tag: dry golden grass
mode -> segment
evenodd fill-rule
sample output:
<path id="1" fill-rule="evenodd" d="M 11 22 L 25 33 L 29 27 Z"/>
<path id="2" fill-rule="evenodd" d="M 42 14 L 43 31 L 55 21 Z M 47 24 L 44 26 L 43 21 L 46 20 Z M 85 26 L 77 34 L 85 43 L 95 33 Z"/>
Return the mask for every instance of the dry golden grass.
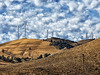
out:
<path id="1" fill-rule="evenodd" d="M 80 45 L 93 41 L 95 39 L 85 39 L 87 40 L 83 40 L 76 42 Z"/>
<path id="2" fill-rule="evenodd" d="M 100 75 L 100 38 L 98 39 L 97 39 L 86 44 L 85 44 L 78 46 L 75 47 L 69 50 L 64 50 L 60 52 L 59 52 L 54 55 L 49 56 L 49 57 L 36 60 L 31 60 L 33 61 L 24 62 L 15 64 L 11 64 L 4 66 L 6 65 L 0 65 L 0 73 L 3 75 L 83 75 L 83 59 L 82 54 L 86 55 L 85 56 L 85 72 L 86 74 L 84 75 Z M 43 44 L 44 47 L 43 47 L 39 45 L 37 49 L 37 50 L 39 49 L 43 49 L 45 52 L 44 48 L 49 48 L 48 46 L 45 47 L 44 45 L 47 45 L 48 42 L 46 43 L 47 42 L 42 42 Z M 52 48 L 50 46 L 51 50 Z"/>
<path id="3" fill-rule="evenodd" d="M 9 55 L 17 57 L 32 57 L 37 58 L 40 54 L 44 55 L 42 54 L 48 53 L 52 54 L 57 51 L 59 51 L 53 46 L 49 46 L 50 42 L 46 41 L 44 41 L 36 39 L 19 39 L 21 40 L 17 40 L 5 43 L 0 45 L 0 55 L 3 55 L 8 56 Z M 6 50 L 4 51 L 6 52 L 2 53 L 2 49 Z"/>

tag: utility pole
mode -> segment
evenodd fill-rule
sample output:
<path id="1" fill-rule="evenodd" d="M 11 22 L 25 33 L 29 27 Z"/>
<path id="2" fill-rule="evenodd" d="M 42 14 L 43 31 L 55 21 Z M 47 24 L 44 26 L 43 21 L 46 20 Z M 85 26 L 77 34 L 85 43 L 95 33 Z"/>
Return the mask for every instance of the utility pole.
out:
<path id="1" fill-rule="evenodd" d="M 84 54 L 82 54 L 83 60 L 83 75 L 85 75 L 85 58 Z"/>
<path id="2" fill-rule="evenodd" d="M 19 25 L 17 26 L 18 30 L 18 40 L 19 38 Z"/>
<path id="3" fill-rule="evenodd" d="M 24 24 L 24 32 L 25 30 L 24 34 L 24 38 L 26 38 L 26 24 Z"/>
<path id="4" fill-rule="evenodd" d="M 48 29 L 47 31 L 47 40 L 48 38 Z"/>

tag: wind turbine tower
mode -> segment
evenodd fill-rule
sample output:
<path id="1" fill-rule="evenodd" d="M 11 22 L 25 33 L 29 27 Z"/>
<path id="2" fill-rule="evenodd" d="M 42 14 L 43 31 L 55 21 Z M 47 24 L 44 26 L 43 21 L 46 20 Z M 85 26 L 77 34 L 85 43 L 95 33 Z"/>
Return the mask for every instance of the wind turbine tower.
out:
<path id="1" fill-rule="evenodd" d="M 92 39 L 94 39 L 94 35 L 92 31 L 91 35 Z"/>
<path id="2" fill-rule="evenodd" d="M 24 24 L 24 38 L 26 38 L 26 24 Z"/>
<path id="3" fill-rule="evenodd" d="M 88 39 L 88 33 L 86 33 L 86 39 Z"/>
<path id="4" fill-rule="evenodd" d="M 52 30 L 52 38 L 54 33 Z"/>
<path id="5" fill-rule="evenodd" d="M 48 29 L 47 31 L 47 40 L 48 38 Z"/>
<path id="6" fill-rule="evenodd" d="M 17 26 L 18 30 L 18 40 L 19 38 L 19 25 Z"/>

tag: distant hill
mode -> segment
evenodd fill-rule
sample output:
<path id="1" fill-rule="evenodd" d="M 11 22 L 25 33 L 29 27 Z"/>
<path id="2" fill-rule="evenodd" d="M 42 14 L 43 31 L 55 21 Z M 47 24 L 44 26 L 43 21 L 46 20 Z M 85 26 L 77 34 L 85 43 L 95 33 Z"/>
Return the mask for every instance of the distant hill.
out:
<path id="1" fill-rule="evenodd" d="M 51 42 L 50 45 L 50 46 L 54 46 L 58 49 L 62 49 L 65 48 L 69 49 L 72 48 L 77 45 L 77 42 L 76 42 L 69 40 L 62 39 L 60 38 L 53 37 L 51 38 L 46 39 L 43 41 L 47 41 Z"/>
<path id="2" fill-rule="evenodd" d="M 96 39 L 85 39 L 87 40 L 82 40 L 77 42 L 79 46 L 80 45 L 81 45 L 92 41 Z"/>
<path id="3" fill-rule="evenodd" d="M 52 41 L 50 40 L 55 41 L 64 41 L 68 43 L 69 44 L 78 43 L 70 40 L 67 40 L 55 37 L 50 37 L 52 38 L 44 39 L 46 41 Z"/>
<path id="4" fill-rule="evenodd" d="M 63 48 L 69 49 L 74 47 L 77 46 L 87 43 L 94 40 L 95 39 L 89 39 L 83 40 L 76 42 L 70 40 L 60 39 L 62 38 L 51 37 L 53 38 L 44 39 L 44 41 L 48 41 L 52 43 L 49 44 L 52 46 L 54 46 L 58 49 L 65 49 Z"/>

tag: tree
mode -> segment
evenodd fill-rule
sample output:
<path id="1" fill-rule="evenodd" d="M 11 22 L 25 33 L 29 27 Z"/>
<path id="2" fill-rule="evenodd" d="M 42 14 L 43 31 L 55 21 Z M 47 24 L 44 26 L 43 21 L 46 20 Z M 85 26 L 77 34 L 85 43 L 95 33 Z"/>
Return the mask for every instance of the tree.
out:
<path id="1" fill-rule="evenodd" d="M 37 59 L 39 59 L 43 58 L 41 54 Z"/>
<path id="2" fill-rule="evenodd" d="M 21 58 L 15 57 L 14 59 L 19 62 L 22 62 Z"/>
<path id="3" fill-rule="evenodd" d="M 5 61 L 6 59 L 3 54 L 1 57 L 1 59 Z"/>
<path id="4" fill-rule="evenodd" d="M 2 49 L 3 54 L 4 53 L 4 49 Z"/>
<path id="5" fill-rule="evenodd" d="M 13 62 L 13 57 L 12 55 L 10 62 L 12 62 L 13 64 L 14 60 Z"/>
<path id="6" fill-rule="evenodd" d="M 9 62 L 10 60 L 10 56 L 8 56 L 6 60 Z"/>
<path id="7" fill-rule="evenodd" d="M 47 57 L 51 54 L 46 53 L 45 52 L 44 57 Z"/>

